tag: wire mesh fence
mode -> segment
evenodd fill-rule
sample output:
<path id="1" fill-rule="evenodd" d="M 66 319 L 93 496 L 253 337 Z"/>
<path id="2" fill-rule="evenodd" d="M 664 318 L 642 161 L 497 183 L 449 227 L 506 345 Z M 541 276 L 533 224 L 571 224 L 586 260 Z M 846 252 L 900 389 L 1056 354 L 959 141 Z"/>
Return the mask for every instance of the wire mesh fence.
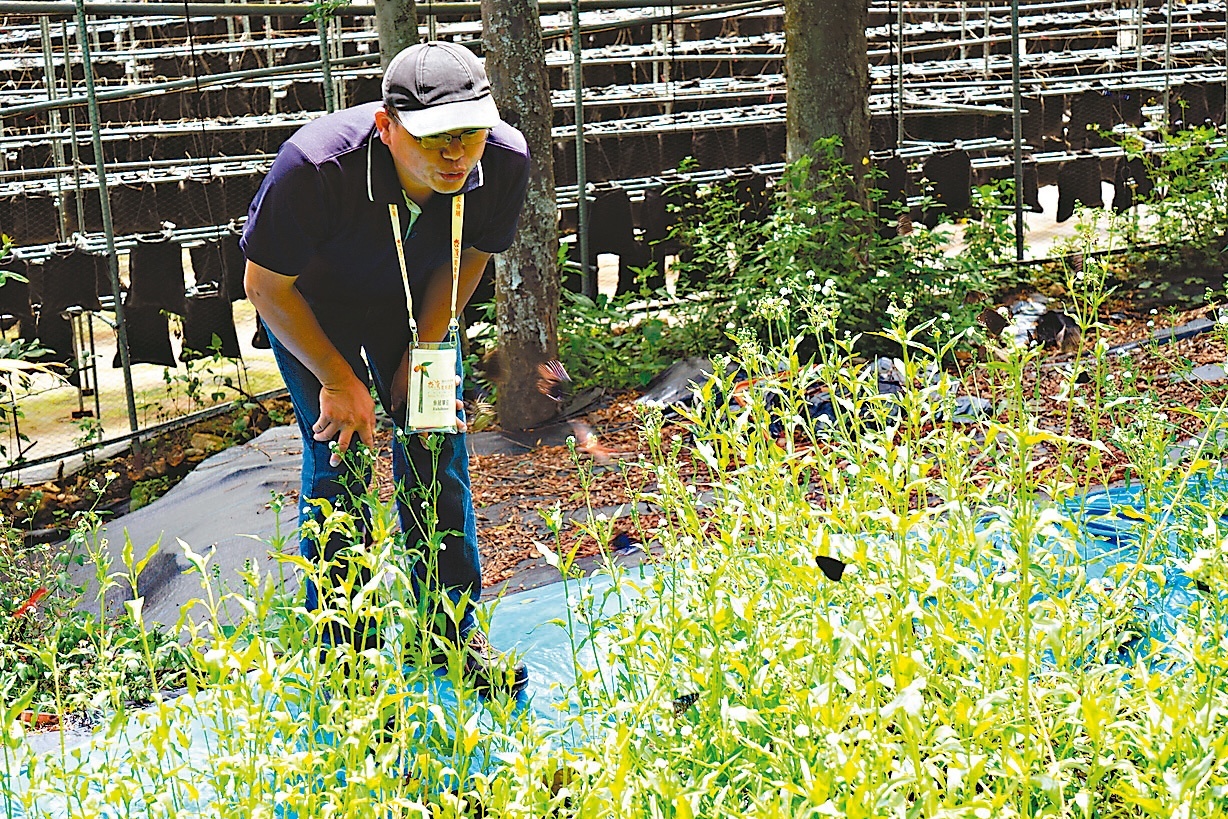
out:
<path id="1" fill-rule="evenodd" d="M 0 230 L 15 246 L 0 263 L 7 280 L 0 289 L 4 346 L 10 355 L 31 353 L 50 370 L 11 378 L 1 396 L 0 470 L 11 471 L 166 424 L 244 394 L 253 395 L 280 387 L 280 379 L 253 307 L 244 300 L 240 226 L 275 149 L 294 129 L 325 107 L 322 79 L 295 67 L 339 55 L 344 46 L 322 48 L 316 26 L 296 18 L 185 18 L 131 16 L 88 19 L 91 70 L 98 90 L 96 129 L 82 105 L 30 110 L 28 104 L 82 96 L 86 65 L 73 21 L 15 15 L 6 18 L 0 45 L 0 109 Z M 369 49 L 370 22 L 350 19 L 332 22 L 330 44 L 358 35 Z M 337 99 L 372 97 L 369 81 L 356 74 L 338 78 Z M 272 69 L 268 77 L 217 83 L 216 74 Z M 103 194 L 109 207 L 111 243 L 104 229 Z M 121 329 L 127 345 L 128 372 L 119 353 Z M 114 246 L 116 281 L 112 280 L 108 245 Z M 122 93 L 130 85 L 146 91 Z"/>

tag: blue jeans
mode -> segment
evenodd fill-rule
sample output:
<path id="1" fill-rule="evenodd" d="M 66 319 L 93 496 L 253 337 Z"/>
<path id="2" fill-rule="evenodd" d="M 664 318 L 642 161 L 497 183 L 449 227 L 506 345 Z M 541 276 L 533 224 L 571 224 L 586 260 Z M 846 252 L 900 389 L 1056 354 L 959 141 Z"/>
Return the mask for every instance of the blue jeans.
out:
<path id="1" fill-rule="evenodd" d="M 434 435 L 443 441 L 435 453 L 416 434 L 396 435 L 393 441 L 393 471 L 400 524 L 411 549 L 416 546 L 421 556 L 413 570 L 421 600 L 443 592 L 454 602 L 469 599 L 459 622 L 445 622 L 440 631 L 450 637 L 467 634 L 474 624 L 473 605 L 481 594 L 481 571 L 470 485 L 468 453 L 464 434 Z M 365 512 L 358 500 L 371 479 L 369 466 L 355 474 L 353 465 L 330 466 L 329 442 L 315 442 L 311 427 L 320 415 L 319 396 L 321 385 L 316 376 L 279 342 L 270 328 L 269 339 L 291 399 L 303 442 L 302 480 L 299 500 L 300 554 L 314 561 L 321 560 L 320 543 L 301 533 L 301 524 L 323 517 L 312 499 L 326 499 L 335 507 L 351 512 L 365 530 Z M 356 374 L 368 387 L 373 381 L 382 406 L 391 414 L 390 382 L 410 341 L 404 303 L 355 309 L 312 308 L 325 333 Z M 345 561 L 336 561 L 337 552 L 352 544 L 335 535 L 323 545 L 323 557 L 333 578 L 345 577 Z M 320 607 L 320 589 L 308 578 L 305 603 L 310 611 Z M 443 548 L 429 547 L 428 532 L 432 528 L 443 535 Z M 431 512 L 427 498 L 434 499 L 435 526 L 423 517 Z M 332 642 L 349 637 L 335 632 L 325 636 Z M 460 374 L 461 360 L 458 349 L 456 370 Z"/>

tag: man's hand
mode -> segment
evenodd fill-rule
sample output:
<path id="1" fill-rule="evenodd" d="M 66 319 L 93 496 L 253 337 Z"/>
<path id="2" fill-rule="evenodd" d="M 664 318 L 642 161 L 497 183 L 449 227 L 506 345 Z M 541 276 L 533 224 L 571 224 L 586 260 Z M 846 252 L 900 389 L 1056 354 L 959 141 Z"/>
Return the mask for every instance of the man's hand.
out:
<path id="1" fill-rule="evenodd" d="M 321 442 L 336 439 L 337 447 L 330 457 L 330 465 L 336 467 L 340 465 L 342 456 L 349 450 L 353 435 L 357 433 L 361 441 L 369 446 L 374 446 L 375 411 L 370 392 L 360 379 L 355 377 L 340 386 L 322 386 L 320 393 L 320 415 L 312 428 L 314 440 Z"/>
<path id="2" fill-rule="evenodd" d="M 367 446 L 373 445 L 375 424 L 374 403 L 366 386 L 324 332 L 311 308 L 296 287 L 296 277 L 278 273 L 248 261 L 244 281 L 247 295 L 275 336 L 322 384 L 319 395 L 320 415 L 311 428 L 314 440 L 320 442 L 336 439 L 338 446 L 330 458 L 330 466 L 338 467 L 356 432 Z"/>

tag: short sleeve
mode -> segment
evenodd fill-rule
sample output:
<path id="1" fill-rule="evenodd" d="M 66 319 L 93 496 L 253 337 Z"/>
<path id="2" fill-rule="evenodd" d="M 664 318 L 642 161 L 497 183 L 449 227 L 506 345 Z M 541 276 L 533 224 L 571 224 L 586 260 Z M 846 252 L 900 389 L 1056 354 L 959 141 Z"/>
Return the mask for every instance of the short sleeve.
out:
<path id="1" fill-rule="evenodd" d="M 501 188 L 498 200 L 494 203 L 488 220 L 482 234 L 474 243 L 475 249 L 489 253 L 500 253 L 507 250 L 514 240 L 527 189 L 531 163 L 529 157 L 521 154 L 512 154 L 519 162 L 509 163 L 506 186 Z"/>
<path id="2" fill-rule="evenodd" d="M 281 275 L 298 276 L 305 270 L 327 232 L 324 182 L 319 168 L 306 159 L 296 147 L 287 143 L 279 153 L 251 204 L 241 243 L 246 259 Z"/>

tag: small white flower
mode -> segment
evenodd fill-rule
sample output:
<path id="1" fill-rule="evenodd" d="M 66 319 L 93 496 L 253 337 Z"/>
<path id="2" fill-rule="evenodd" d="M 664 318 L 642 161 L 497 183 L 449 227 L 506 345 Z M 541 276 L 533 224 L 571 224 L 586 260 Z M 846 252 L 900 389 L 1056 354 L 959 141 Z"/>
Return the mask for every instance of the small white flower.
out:
<path id="1" fill-rule="evenodd" d="M 793 731 L 795 735 L 800 738 L 806 738 L 810 736 L 811 730 L 809 725 L 804 723 L 795 724 Z"/>

